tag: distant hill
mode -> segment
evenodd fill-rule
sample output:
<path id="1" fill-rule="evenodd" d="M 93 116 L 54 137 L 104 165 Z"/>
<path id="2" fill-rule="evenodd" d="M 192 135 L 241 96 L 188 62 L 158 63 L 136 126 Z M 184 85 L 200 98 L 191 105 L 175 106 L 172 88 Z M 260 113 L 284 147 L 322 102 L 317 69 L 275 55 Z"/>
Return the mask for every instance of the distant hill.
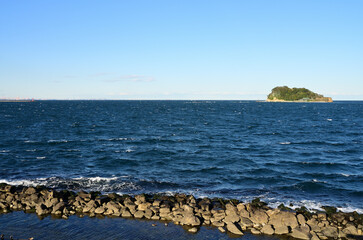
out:
<path id="1" fill-rule="evenodd" d="M 333 102 L 332 98 L 328 97 L 324 97 L 323 95 L 315 93 L 305 88 L 290 88 L 286 86 L 281 86 L 283 87 L 276 87 L 272 89 L 271 93 L 267 96 L 267 101 L 272 102 Z"/>

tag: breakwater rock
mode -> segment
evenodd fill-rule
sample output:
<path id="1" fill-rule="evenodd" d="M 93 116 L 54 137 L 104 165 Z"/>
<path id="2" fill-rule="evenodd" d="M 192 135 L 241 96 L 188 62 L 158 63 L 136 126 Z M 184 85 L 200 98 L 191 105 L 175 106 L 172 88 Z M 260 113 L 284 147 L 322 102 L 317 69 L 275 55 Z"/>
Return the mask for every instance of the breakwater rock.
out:
<path id="1" fill-rule="evenodd" d="M 197 199 L 192 195 L 178 194 L 172 196 L 158 195 L 148 195 L 144 194 L 132 196 L 112 193 L 104 196 L 99 192 L 74 192 L 65 190 L 59 191 L 41 186 L 34 187 L 16 186 L 5 184 L 0 184 L 0 213 L 7 213 L 11 211 L 23 211 L 43 216 L 51 215 L 66 219 L 71 215 L 87 216 L 91 217 L 100 216 L 107 216 L 170 221 L 187 227 L 192 234 L 197 231 L 201 225 L 211 225 L 223 232 L 227 231 L 236 235 L 242 235 L 247 231 L 253 234 L 284 235 L 299 239 L 310 239 L 314 240 L 325 239 L 361 239 L 363 235 L 363 216 L 355 212 L 349 213 L 337 212 L 335 207 L 325 207 L 325 212 L 311 212 L 304 208 L 292 210 L 284 206 L 274 209 L 256 199 L 249 203 L 243 203 L 236 200 L 230 200 L 215 198 L 211 199 L 207 198 Z"/>

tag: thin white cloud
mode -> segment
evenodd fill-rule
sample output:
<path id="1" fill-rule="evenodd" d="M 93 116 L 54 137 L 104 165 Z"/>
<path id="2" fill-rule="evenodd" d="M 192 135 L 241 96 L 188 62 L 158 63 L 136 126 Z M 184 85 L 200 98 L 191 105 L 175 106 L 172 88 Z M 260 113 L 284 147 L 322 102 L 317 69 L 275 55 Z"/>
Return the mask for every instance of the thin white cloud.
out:
<path id="1" fill-rule="evenodd" d="M 111 79 L 103 80 L 105 82 L 119 82 L 123 81 L 136 82 L 151 82 L 156 80 L 153 77 L 141 75 L 124 75 L 122 76 L 116 77 Z"/>

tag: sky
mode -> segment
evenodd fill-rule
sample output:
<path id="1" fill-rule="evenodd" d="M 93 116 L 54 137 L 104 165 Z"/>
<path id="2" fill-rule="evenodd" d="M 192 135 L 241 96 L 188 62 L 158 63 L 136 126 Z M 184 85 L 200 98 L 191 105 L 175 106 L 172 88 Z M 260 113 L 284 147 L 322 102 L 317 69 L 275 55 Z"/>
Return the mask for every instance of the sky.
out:
<path id="1" fill-rule="evenodd" d="M 180 1 L 164 0 L 135 0 L 131 1 L 113 0 L 60 0 L 56 1 L 26 0 L 9 1 L 0 0 L 0 98 L 71 99 L 191 99 L 264 100 L 274 86 L 304 87 L 337 100 L 363 100 L 363 0 L 219 0 L 186 0 Z"/>

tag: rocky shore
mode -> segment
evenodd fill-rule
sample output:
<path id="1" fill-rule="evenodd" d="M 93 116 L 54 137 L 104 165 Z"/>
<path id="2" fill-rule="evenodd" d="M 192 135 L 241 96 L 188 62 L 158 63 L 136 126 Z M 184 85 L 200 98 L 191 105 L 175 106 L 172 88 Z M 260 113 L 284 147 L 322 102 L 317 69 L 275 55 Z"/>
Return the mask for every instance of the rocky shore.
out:
<path id="1" fill-rule="evenodd" d="M 335 207 L 325 207 L 325 212 L 310 212 L 304 207 L 293 210 L 281 205 L 275 209 L 269 207 L 257 198 L 250 203 L 243 203 L 236 200 L 228 200 L 216 198 L 212 199 L 207 198 L 197 199 L 191 195 L 177 194 L 173 196 L 155 195 L 118 195 L 114 193 L 103 195 L 98 192 L 87 193 L 82 191 L 77 193 L 65 190 L 59 191 L 41 186 L 34 187 L 16 186 L 5 184 L 0 184 L 0 213 L 7 213 L 11 211 L 22 211 L 30 213 L 35 213 L 39 216 L 44 217 L 51 215 L 66 219 L 73 214 L 81 217 L 86 215 L 90 217 L 103 216 L 169 221 L 181 225 L 186 226 L 189 232 L 196 233 L 202 225 L 214 226 L 222 232 L 229 232 L 236 235 L 243 235 L 245 231 L 254 234 L 277 235 L 283 235 L 299 239 L 310 239 L 314 240 L 325 239 L 363 239 L 363 216 L 355 212 L 349 213 L 337 212 Z"/>

